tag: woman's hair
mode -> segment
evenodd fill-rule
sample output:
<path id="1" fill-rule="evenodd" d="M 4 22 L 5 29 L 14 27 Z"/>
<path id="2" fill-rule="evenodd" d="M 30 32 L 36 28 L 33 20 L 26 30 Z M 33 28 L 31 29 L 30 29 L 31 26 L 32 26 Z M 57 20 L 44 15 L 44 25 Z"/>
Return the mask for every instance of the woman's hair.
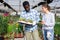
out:
<path id="1" fill-rule="evenodd" d="M 48 9 L 49 12 L 51 8 L 50 7 L 47 3 L 46 3 L 42 4 L 42 6 Z"/>

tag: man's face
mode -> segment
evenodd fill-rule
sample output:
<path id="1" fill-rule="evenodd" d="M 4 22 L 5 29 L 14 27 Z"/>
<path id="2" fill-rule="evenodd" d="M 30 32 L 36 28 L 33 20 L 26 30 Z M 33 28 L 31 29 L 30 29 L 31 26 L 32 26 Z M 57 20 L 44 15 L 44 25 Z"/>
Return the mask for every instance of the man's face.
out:
<path id="1" fill-rule="evenodd" d="M 30 9 L 30 6 L 29 5 L 25 5 L 24 8 L 28 13 Z"/>

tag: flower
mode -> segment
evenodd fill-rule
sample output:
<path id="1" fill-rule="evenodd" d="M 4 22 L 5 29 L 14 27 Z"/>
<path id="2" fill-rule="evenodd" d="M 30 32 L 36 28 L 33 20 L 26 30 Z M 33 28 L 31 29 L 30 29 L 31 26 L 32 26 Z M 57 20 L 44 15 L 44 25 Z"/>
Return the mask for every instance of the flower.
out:
<path id="1" fill-rule="evenodd" d="M 20 24 L 16 23 L 16 27 L 20 26 L 18 25 Z"/>
<path id="2" fill-rule="evenodd" d="M 4 13 L 3 16 L 5 17 L 9 16 L 9 15 L 8 11 L 7 13 Z"/>

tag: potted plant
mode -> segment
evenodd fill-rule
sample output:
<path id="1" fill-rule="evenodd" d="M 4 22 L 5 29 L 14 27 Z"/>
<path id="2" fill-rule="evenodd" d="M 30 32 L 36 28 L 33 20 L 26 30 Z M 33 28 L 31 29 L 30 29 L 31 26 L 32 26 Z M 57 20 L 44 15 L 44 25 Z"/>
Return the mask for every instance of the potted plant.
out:
<path id="1" fill-rule="evenodd" d="M 24 37 L 23 32 L 23 27 L 18 23 L 16 23 L 16 28 L 14 36 L 16 38 L 23 38 Z"/>
<path id="2" fill-rule="evenodd" d="M 21 16 L 19 20 L 20 24 L 24 24 L 31 25 L 33 24 L 33 20 L 31 19 L 27 19 L 22 17 Z"/>
<path id="3" fill-rule="evenodd" d="M 4 36 L 7 32 L 8 20 L 9 18 L 5 16 L 0 15 L 0 40 L 5 40 L 3 39 L 4 37 Z"/>

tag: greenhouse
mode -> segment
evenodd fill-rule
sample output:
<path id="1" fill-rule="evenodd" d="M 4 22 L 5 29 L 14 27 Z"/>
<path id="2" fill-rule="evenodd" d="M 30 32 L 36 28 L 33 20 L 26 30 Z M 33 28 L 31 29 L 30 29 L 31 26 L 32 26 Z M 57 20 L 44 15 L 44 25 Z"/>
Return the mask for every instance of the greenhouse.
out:
<path id="1" fill-rule="evenodd" d="M 60 0 L 0 0 L 0 40 L 50 40 L 48 39 L 53 40 L 60 40 Z M 47 16 L 44 14 L 43 16 L 44 9 L 43 11 L 44 6 L 46 8 L 48 8 L 44 10 L 47 10 L 45 12 L 46 14 L 48 9 L 48 11 L 50 11 L 48 13 L 52 12 L 50 13 L 54 13 L 52 14 L 47 14 Z M 49 29 L 49 26 L 51 30 L 51 28 L 54 30 L 50 33 L 48 30 L 47 33 L 44 28 L 46 28 L 44 27 L 46 26 L 49 31 L 48 27 Z M 50 35 L 51 33 L 53 35 L 53 37 Z M 55 27 L 52 28 L 53 25 Z M 45 30 L 43 32 L 43 28 Z M 45 31 L 45 34 L 44 36 L 44 32 Z M 50 23 L 51 20 L 51 25 Z M 47 5 L 49 6 L 46 6 Z M 43 19 L 44 18 L 46 19 Z M 38 27 L 35 27 L 36 26 Z"/>

